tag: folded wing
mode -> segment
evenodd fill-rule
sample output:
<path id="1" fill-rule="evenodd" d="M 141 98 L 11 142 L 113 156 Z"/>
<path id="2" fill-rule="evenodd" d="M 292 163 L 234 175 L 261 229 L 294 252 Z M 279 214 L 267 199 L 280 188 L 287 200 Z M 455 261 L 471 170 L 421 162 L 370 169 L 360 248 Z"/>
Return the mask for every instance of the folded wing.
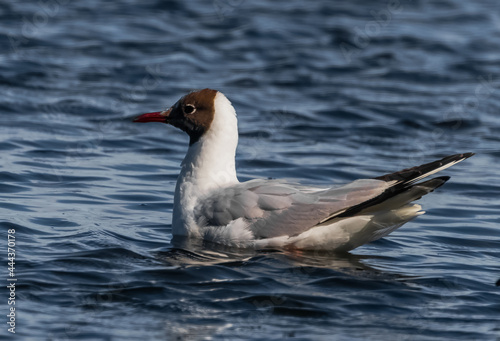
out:
<path id="1" fill-rule="evenodd" d="M 221 189 L 200 200 L 195 212 L 198 224 L 201 228 L 206 227 L 226 226 L 237 220 L 244 223 L 246 228 L 252 233 L 255 239 L 270 238 L 282 236 L 296 236 L 316 226 L 324 226 L 346 218 L 377 211 L 398 209 L 428 193 L 445 183 L 449 177 L 441 177 L 420 183 L 415 183 L 428 176 L 453 165 L 473 155 L 472 153 L 449 156 L 440 160 L 373 179 L 358 180 L 344 186 L 323 190 L 296 186 L 273 180 L 254 180 Z"/>
<path id="2" fill-rule="evenodd" d="M 221 189 L 200 201 L 195 213 L 200 227 L 207 226 L 225 226 L 238 219 L 243 219 L 255 238 L 267 238 L 286 235 L 290 236 L 298 234 L 319 223 L 335 212 L 342 212 L 351 207 L 381 194 L 389 187 L 387 182 L 378 180 L 358 180 L 342 187 L 325 190 L 316 190 L 297 187 L 281 182 L 270 180 L 254 180 L 230 187 Z"/>

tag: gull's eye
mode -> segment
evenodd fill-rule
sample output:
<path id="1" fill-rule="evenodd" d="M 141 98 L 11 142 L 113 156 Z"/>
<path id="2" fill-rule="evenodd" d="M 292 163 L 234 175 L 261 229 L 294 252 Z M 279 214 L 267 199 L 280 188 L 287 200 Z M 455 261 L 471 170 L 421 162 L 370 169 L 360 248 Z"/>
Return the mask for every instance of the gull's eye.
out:
<path id="1" fill-rule="evenodd" d="M 190 104 L 186 104 L 183 108 L 183 112 L 186 114 L 192 114 L 196 111 L 196 107 L 194 105 Z"/>

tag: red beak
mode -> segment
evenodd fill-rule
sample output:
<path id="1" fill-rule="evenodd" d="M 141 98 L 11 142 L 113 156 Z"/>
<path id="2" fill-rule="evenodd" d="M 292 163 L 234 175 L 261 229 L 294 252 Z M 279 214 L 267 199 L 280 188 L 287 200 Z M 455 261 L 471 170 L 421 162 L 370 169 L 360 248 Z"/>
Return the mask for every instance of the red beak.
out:
<path id="1" fill-rule="evenodd" d="M 167 123 L 167 120 L 170 113 L 171 109 L 167 109 L 169 110 L 159 112 L 155 112 L 143 114 L 135 118 L 133 122 L 141 122 L 139 123 L 148 122 L 158 122 Z"/>

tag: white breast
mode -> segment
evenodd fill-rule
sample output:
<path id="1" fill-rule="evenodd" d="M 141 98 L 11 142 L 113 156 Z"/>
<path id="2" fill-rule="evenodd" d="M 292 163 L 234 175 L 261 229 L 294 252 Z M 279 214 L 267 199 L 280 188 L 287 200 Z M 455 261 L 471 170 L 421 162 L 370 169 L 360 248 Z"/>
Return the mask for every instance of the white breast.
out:
<path id="1" fill-rule="evenodd" d="M 210 127 L 198 141 L 189 147 L 188 151 L 181 165 L 182 169 L 178 177 L 174 199 L 173 222 L 173 235 L 200 236 L 193 214 L 195 208 L 200 197 L 207 196 L 211 191 L 238 183 L 235 166 L 235 155 L 238 142 L 238 131 L 236 113 L 231 103 L 222 93 L 218 92 L 214 101 L 215 115 Z"/>

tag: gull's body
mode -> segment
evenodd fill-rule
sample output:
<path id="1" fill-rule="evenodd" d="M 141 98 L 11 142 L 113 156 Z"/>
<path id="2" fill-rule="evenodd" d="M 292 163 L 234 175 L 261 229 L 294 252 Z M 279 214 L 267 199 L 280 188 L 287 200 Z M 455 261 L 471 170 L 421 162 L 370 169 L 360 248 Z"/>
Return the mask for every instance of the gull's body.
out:
<path id="1" fill-rule="evenodd" d="M 148 122 L 152 121 L 169 123 L 187 132 L 190 137 L 190 145 L 182 164 L 175 191 L 172 227 L 174 236 L 197 238 L 229 246 L 262 248 L 271 247 L 346 251 L 383 237 L 410 220 L 424 213 L 419 205 L 411 203 L 445 183 L 449 177 L 440 177 L 418 183 L 416 182 L 473 155 L 472 153 L 453 155 L 435 162 L 372 179 L 358 180 L 343 186 L 323 189 L 293 185 L 277 180 L 253 180 L 242 183 L 238 181 L 235 166 L 235 154 L 238 141 L 237 118 L 233 106 L 223 94 L 215 90 L 205 89 L 185 96 L 167 111 L 145 114 L 137 118 L 136 122 Z"/>

